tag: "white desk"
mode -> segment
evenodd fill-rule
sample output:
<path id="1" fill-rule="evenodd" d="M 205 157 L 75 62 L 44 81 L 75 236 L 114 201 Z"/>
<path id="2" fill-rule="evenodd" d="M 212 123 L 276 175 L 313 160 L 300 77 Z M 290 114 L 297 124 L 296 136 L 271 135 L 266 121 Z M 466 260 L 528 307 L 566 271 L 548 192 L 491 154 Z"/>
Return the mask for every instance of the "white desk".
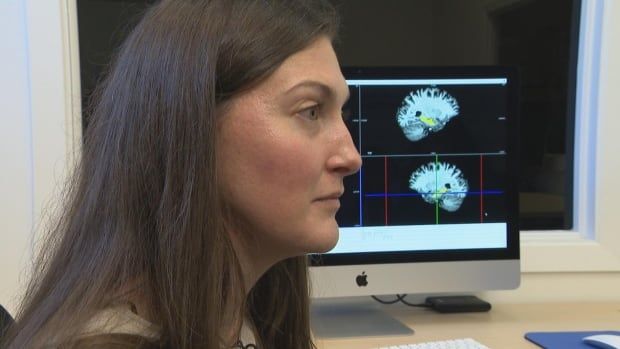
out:
<path id="1" fill-rule="evenodd" d="M 529 304 L 494 304 L 492 310 L 486 313 L 441 314 L 422 308 L 414 308 L 401 305 L 385 306 L 386 312 L 398 319 L 415 331 L 414 335 L 393 337 L 367 337 L 335 339 L 316 339 L 317 349 L 368 349 L 383 346 L 470 337 L 494 349 L 532 349 L 540 347 L 524 339 L 524 333 L 532 331 L 576 331 L 599 330 L 620 330 L 620 302 L 594 302 L 592 303 L 551 303 Z"/>

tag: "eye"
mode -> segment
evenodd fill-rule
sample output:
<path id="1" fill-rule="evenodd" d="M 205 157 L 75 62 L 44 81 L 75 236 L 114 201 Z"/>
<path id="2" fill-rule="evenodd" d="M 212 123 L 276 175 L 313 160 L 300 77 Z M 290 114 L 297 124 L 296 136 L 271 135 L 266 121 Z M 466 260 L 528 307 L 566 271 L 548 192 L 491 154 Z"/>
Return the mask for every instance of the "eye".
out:
<path id="1" fill-rule="evenodd" d="M 319 117 L 320 104 L 316 104 L 314 105 L 306 108 L 298 112 L 299 115 L 309 120 L 317 120 Z"/>

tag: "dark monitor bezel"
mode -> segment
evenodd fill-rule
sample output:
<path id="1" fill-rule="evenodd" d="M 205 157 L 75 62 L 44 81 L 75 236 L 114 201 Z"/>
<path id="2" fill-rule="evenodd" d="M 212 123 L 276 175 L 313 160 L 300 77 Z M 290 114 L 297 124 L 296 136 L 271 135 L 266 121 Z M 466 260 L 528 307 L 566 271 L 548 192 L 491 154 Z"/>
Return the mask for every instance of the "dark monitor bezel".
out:
<path id="1" fill-rule="evenodd" d="M 476 249 L 386 252 L 363 252 L 359 253 L 317 254 L 310 255 L 310 262 L 312 267 L 376 264 L 427 262 L 473 261 L 494 260 L 516 260 L 520 258 L 518 216 L 518 186 L 519 160 L 518 148 L 519 123 L 518 90 L 519 86 L 518 71 L 516 67 L 498 66 L 474 66 L 452 67 L 343 67 L 342 71 L 345 79 L 405 79 L 466 78 L 507 78 L 507 109 L 511 115 L 507 115 L 506 140 L 507 176 L 506 180 L 507 214 L 507 247 L 495 249 Z"/>

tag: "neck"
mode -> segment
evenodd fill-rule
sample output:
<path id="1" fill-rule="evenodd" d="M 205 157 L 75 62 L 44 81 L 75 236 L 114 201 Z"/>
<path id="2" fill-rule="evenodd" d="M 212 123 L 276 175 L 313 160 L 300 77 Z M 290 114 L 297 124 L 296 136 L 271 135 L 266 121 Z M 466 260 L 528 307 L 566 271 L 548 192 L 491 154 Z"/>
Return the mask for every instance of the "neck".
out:
<path id="1" fill-rule="evenodd" d="M 234 246 L 240 265 L 242 273 L 246 296 L 263 274 L 277 262 L 277 259 L 266 249 L 244 239 L 239 234 L 231 234 Z"/>

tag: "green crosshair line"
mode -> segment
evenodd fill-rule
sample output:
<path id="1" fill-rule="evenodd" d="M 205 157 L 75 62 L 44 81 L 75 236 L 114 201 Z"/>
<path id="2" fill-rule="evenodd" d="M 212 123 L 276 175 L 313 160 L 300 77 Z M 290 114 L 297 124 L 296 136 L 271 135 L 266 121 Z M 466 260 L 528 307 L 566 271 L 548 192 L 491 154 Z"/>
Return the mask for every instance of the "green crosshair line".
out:
<path id="1" fill-rule="evenodd" d="M 439 210 L 438 183 L 438 156 L 436 153 L 435 158 L 435 165 L 436 185 L 435 198 L 436 204 L 435 202 L 436 218 L 436 224 L 439 224 Z"/>

